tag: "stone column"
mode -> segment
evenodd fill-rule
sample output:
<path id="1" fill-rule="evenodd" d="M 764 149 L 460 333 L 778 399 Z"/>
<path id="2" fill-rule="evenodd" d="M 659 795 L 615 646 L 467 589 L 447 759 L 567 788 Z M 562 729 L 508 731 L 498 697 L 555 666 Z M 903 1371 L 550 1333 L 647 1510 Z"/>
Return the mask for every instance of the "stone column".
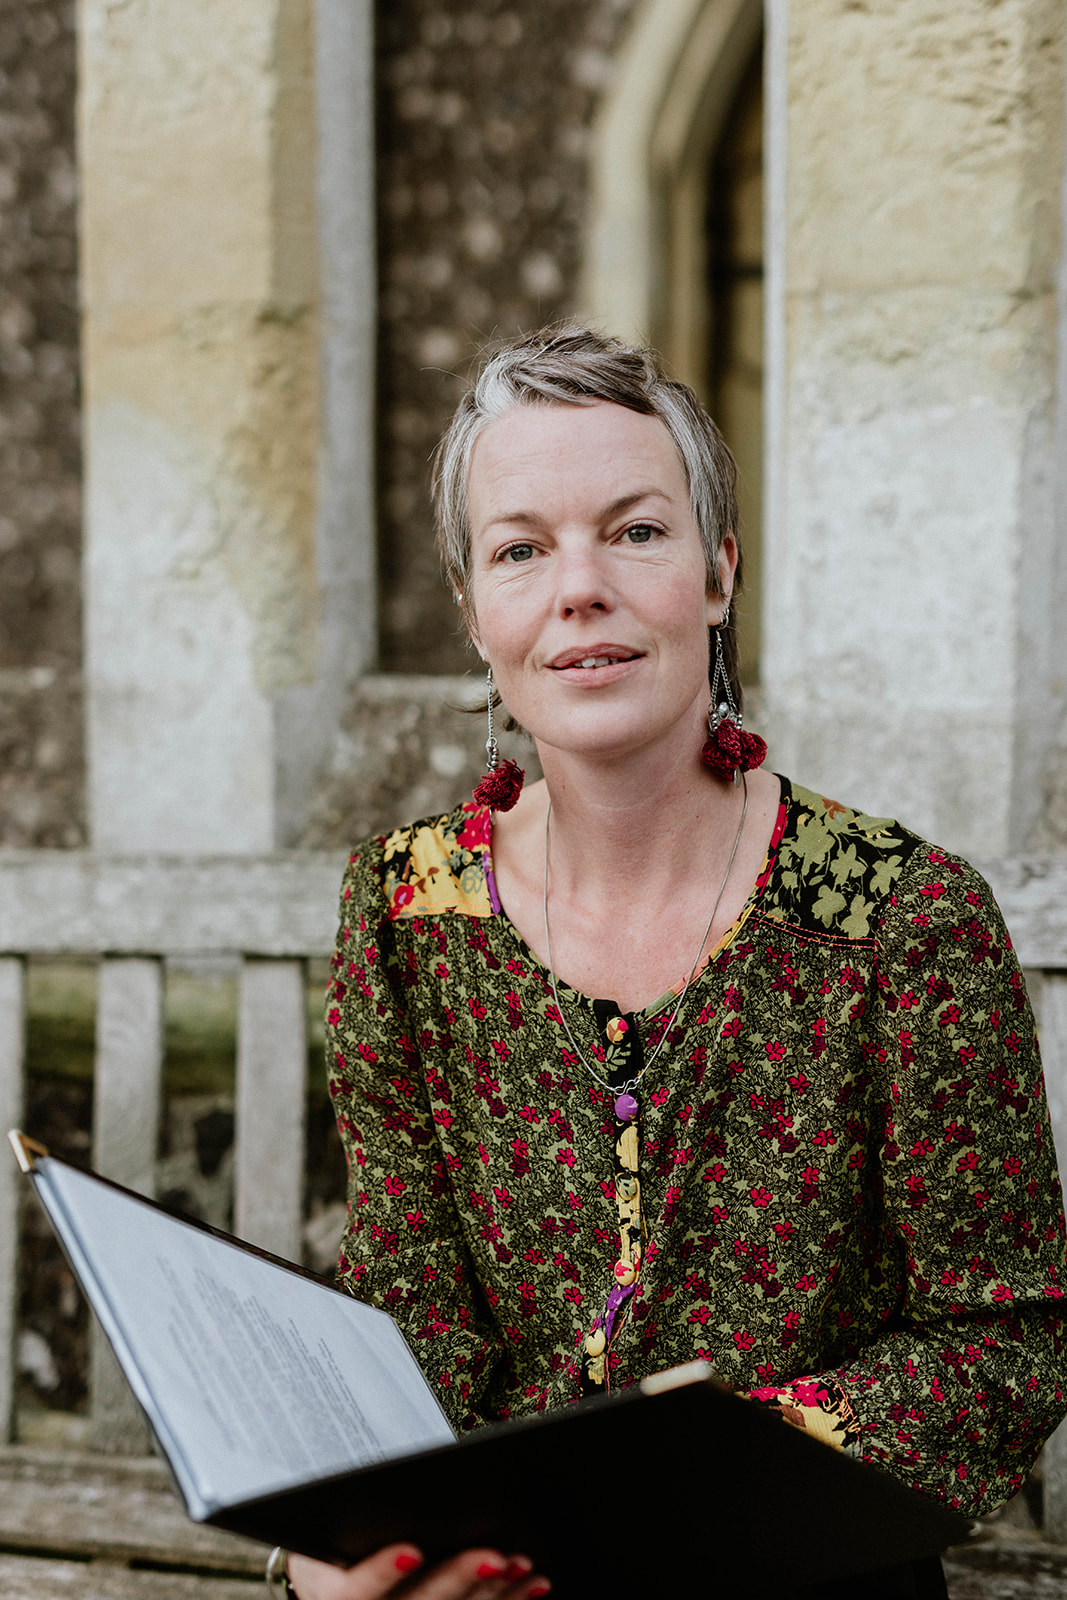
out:
<path id="1" fill-rule="evenodd" d="M 326 91 L 337 103 L 319 107 L 323 160 L 316 124 L 316 16 L 307 0 L 128 0 L 81 0 L 80 103 L 86 456 L 86 640 L 91 843 L 100 849 L 241 852 L 273 849 L 298 831 L 345 692 L 374 654 L 369 459 L 370 188 L 359 176 L 369 165 L 369 5 L 321 0 L 318 45 L 333 69 Z M 315 193 L 320 163 L 336 189 L 339 213 Z M 354 238 L 350 269 L 338 260 Z"/>
<path id="2" fill-rule="evenodd" d="M 1051 746 L 1063 719 L 1063 575 L 1055 540 L 1056 269 L 1061 249 L 1064 12 L 1059 0 L 1011 0 L 984 12 L 921 0 L 855 5 L 846 0 L 773 0 L 770 7 L 768 453 L 763 679 L 774 761 L 791 775 L 845 801 L 888 813 L 966 853 L 995 855 L 1030 843 L 1039 825 Z"/>

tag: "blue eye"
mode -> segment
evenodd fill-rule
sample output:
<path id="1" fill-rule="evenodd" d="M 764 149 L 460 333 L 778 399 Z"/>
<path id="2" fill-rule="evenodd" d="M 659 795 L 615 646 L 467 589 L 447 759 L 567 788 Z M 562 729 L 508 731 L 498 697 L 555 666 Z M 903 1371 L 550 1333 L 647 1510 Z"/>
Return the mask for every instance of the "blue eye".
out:
<path id="1" fill-rule="evenodd" d="M 641 544 L 649 542 L 660 530 L 650 524 L 636 524 L 624 530 L 624 537 L 632 543 Z"/>
<path id="2" fill-rule="evenodd" d="M 505 549 L 500 555 L 500 560 L 517 563 L 528 561 L 533 555 L 533 547 L 528 544 L 516 544 Z"/>

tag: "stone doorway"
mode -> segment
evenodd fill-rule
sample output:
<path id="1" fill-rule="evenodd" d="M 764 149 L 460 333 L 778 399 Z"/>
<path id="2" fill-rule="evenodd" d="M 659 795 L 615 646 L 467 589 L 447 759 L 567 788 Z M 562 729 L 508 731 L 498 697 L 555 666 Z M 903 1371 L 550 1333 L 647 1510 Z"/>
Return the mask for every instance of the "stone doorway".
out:
<path id="1" fill-rule="evenodd" d="M 746 684 L 758 684 L 760 618 L 759 614 L 762 492 L 763 308 L 763 39 L 759 39 L 724 121 L 721 138 L 712 152 L 708 169 L 707 249 L 708 346 L 707 351 L 707 402 L 739 464 L 738 488 L 744 553 L 745 590 L 738 603 L 743 678 Z"/>

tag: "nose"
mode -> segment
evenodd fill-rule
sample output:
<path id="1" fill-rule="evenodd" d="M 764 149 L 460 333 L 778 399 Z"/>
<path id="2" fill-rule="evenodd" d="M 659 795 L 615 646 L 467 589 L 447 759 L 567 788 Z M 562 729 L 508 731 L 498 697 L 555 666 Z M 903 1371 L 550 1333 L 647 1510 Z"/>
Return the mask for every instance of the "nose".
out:
<path id="1" fill-rule="evenodd" d="M 616 603 L 605 558 L 601 549 L 584 541 L 572 545 L 562 544 L 557 557 L 557 611 L 561 617 L 575 617 L 611 611 Z"/>

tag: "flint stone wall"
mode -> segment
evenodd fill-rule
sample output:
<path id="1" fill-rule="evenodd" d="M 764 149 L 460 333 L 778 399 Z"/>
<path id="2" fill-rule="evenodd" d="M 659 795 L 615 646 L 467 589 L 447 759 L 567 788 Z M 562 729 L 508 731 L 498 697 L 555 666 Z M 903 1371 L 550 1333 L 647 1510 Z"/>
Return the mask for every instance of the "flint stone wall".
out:
<path id="1" fill-rule="evenodd" d="M 379 355 L 379 468 L 382 667 L 387 671 L 454 673 L 468 666 L 451 601 L 442 588 L 433 547 L 428 495 L 429 458 L 463 388 L 465 377 L 481 346 L 567 314 L 576 303 L 584 222 L 589 131 L 600 93 L 610 76 L 613 50 L 634 8 L 634 0 L 484 0 L 458 8 L 433 0 L 384 0 L 378 7 L 380 302 Z"/>
<path id="2" fill-rule="evenodd" d="M 0 846 L 72 846 L 84 843 L 81 688 L 79 332 L 75 226 L 76 184 L 74 153 L 74 7 L 70 0 L 8 0 L 0 6 Z"/>

